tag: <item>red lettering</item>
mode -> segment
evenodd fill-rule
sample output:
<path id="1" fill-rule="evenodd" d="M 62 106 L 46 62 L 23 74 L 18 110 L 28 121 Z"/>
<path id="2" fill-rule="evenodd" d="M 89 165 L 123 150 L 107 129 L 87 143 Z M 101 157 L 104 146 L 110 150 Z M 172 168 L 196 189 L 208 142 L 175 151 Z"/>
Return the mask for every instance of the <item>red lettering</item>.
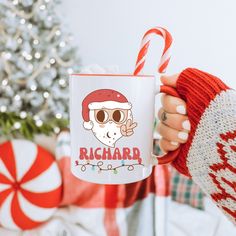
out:
<path id="1" fill-rule="evenodd" d="M 100 154 L 97 152 L 101 150 L 101 148 L 97 148 L 95 151 L 95 159 L 100 160 L 101 158 L 101 154 Z"/>
<path id="2" fill-rule="evenodd" d="M 132 158 L 130 154 L 130 149 L 128 148 L 123 148 L 123 159 L 125 160 L 130 159 L 128 160 L 132 160 Z"/>
<path id="3" fill-rule="evenodd" d="M 82 160 L 87 159 L 85 160 L 89 160 L 89 158 L 87 154 L 87 149 L 85 148 L 80 148 L 80 154 L 79 158 Z"/>
<path id="4" fill-rule="evenodd" d="M 92 160 L 94 159 L 93 149 L 91 148 L 90 147 L 90 152 L 89 159 Z"/>
<path id="5" fill-rule="evenodd" d="M 120 154 L 119 148 L 116 148 L 114 149 L 113 160 L 118 160 L 116 159 L 121 160 L 122 159 L 121 152 Z"/>
<path id="6" fill-rule="evenodd" d="M 134 147 L 133 150 L 133 158 L 134 160 L 138 160 L 138 161 L 141 165 L 142 161 L 142 160 L 140 156 L 140 150 L 136 147 Z"/>
<path id="7" fill-rule="evenodd" d="M 107 148 L 103 148 L 103 152 L 102 159 L 105 160 L 111 160 L 112 157 L 110 148 L 106 149 Z"/>
<path id="8" fill-rule="evenodd" d="M 127 147 L 123 147 L 122 152 L 120 148 L 113 148 L 115 149 L 107 148 L 100 148 L 100 147 L 95 149 L 91 148 L 87 149 L 83 147 L 80 148 L 80 152 L 79 159 L 82 160 L 95 160 L 93 159 L 100 160 L 125 160 L 138 160 L 139 163 L 142 163 L 142 159 L 140 156 L 140 150 L 136 147 L 135 147 L 131 149 Z"/>

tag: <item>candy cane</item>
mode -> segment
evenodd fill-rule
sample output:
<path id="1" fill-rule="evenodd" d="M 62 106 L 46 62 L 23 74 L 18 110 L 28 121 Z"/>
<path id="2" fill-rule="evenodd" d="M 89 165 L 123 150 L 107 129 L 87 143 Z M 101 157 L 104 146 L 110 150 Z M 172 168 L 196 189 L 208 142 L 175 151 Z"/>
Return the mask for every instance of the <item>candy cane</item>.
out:
<path id="1" fill-rule="evenodd" d="M 161 58 L 158 68 L 158 72 L 160 73 L 164 73 L 166 69 L 170 59 L 170 47 L 172 43 L 172 37 L 170 33 L 165 29 L 160 27 L 156 27 L 147 31 L 143 37 L 141 44 L 141 48 L 138 55 L 135 68 L 134 75 L 138 75 L 142 70 L 144 66 L 146 59 L 148 49 L 151 39 L 153 36 L 154 35 L 159 35 L 163 37 L 165 41 L 164 49 Z"/>

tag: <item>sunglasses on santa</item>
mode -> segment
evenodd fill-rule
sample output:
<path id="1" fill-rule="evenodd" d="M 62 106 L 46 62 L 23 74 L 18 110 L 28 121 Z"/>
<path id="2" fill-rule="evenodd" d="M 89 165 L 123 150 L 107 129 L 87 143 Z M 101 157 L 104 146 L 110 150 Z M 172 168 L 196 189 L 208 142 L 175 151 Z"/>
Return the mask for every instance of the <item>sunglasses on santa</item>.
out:
<path id="1" fill-rule="evenodd" d="M 108 123 L 106 122 L 112 121 L 116 123 L 116 124 L 120 124 L 124 123 L 127 119 L 128 115 L 128 110 L 126 109 L 95 109 L 94 111 L 95 119 L 98 123 L 103 124 Z"/>

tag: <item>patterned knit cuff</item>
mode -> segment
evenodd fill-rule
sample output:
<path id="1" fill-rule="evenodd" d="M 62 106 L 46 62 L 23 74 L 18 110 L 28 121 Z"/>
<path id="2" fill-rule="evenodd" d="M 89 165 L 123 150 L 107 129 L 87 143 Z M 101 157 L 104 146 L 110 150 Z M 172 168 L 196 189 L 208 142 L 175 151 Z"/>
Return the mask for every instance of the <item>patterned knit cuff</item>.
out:
<path id="1" fill-rule="evenodd" d="M 229 88 L 218 78 L 212 75 L 194 68 L 187 68 L 181 73 L 177 82 L 177 90 L 180 95 L 187 103 L 187 109 L 189 118 L 190 116 L 191 125 L 195 127 L 192 128 L 196 128 L 203 113 L 210 103 L 216 96 L 218 94 L 222 91 Z"/>
<path id="2" fill-rule="evenodd" d="M 221 91 L 227 90 L 228 88 L 221 80 L 214 76 L 205 72 L 192 68 L 186 68 L 180 75 L 177 82 L 177 90 L 180 95 L 186 102 L 188 115 L 191 126 L 191 131 L 189 135 L 189 138 L 186 144 L 181 146 L 181 152 L 178 158 L 173 162 L 173 166 L 180 172 L 185 175 L 190 176 L 190 174 L 186 164 L 186 158 L 198 125 L 205 110 L 209 105 Z"/>

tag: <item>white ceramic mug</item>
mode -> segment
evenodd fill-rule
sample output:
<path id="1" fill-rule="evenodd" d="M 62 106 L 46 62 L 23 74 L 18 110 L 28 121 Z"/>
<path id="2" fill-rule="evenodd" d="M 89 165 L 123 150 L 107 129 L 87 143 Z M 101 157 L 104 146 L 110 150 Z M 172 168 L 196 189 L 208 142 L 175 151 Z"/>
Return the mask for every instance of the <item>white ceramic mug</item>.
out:
<path id="1" fill-rule="evenodd" d="M 160 158 L 157 157 L 152 154 L 155 95 L 161 91 L 170 94 L 174 96 L 178 96 L 177 92 L 172 88 L 165 86 L 157 86 L 155 76 L 149 76 L 141 75 L 137 76 L 127 75 L 89 74 L 75 74 L 70 76 L 70 121 L 71 143 L 71 169 L 73 174 L 80 179 L 95 183 L 106 184 L 124 184 L 138 181 L 148 177 L 151 174 L 153 165 L 158 164 L 165 164 L 171 162 L 177 155 L 179 151 L 171 152 Z"/>

